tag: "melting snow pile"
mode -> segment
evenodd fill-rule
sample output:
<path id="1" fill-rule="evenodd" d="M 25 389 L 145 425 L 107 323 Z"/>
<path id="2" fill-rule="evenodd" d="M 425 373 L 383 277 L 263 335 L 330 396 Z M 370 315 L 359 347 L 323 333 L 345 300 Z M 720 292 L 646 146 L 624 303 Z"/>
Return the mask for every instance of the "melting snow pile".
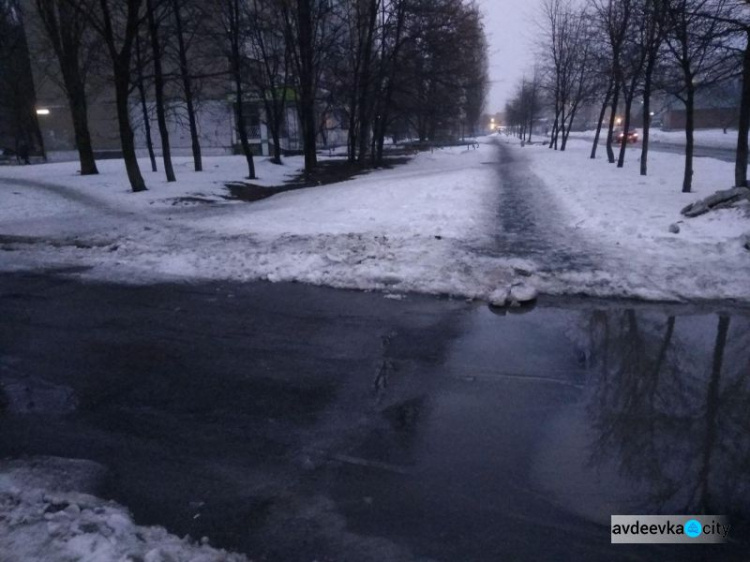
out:
<path id="1" fill-rule="evenodd" d="M 82 491 L 93 491 L 105 470 L 94 462 L 45 457 L 26 460 L 0 461 L 0 558 L 5 562 L 56 561 L 125 562 L 239 562 L 248 560 L 243 556 L 211 548 L 205 540 L 200 544 L 171 535 L 162 527 L 145 527 L 136 525 L 125 508 L 113 502 L 108 502 Z"/>

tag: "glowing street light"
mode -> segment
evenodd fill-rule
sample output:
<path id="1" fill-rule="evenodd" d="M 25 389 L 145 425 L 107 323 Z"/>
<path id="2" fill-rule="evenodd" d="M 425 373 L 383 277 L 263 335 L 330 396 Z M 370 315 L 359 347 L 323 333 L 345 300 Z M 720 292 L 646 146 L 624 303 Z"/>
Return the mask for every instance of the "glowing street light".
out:
<path id="1" fill-rule="evenodd" d="M 46 108 L 39 108 L 36 110 L 36 114 L 41 116 L 45 116 L 50 114 L 50 110 Z"/>

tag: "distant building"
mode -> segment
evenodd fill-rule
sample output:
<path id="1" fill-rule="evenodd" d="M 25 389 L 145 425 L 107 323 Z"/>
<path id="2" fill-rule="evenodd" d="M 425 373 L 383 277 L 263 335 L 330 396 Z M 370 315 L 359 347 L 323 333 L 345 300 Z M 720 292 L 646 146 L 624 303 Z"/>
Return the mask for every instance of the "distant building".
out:
<path id="1" fill-rule="evenodd" d="M 699 89 L 696 95 L 694 117 L 695 129 L 719 128 L 723 129 L 734 128 L 738 126 L 741 95 L 741 83 L 736 80 L 703 89 Z M 672 98 L 665 109 L 661 127 L 666 130 L 684 130 L 686 126 L 686 113 L 683 102 Z"/>

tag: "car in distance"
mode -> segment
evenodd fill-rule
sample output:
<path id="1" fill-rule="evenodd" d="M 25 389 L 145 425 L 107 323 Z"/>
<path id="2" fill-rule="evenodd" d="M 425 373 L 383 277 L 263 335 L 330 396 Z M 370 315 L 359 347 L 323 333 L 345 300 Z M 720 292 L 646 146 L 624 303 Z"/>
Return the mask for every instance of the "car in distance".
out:
<path id="1" fill-rule="evenodd" d="M 616 139 L 618 143 L 622 143 L 624 139 L 626 143 L 634 143 L 638 142 L 639 138 L 637 131 L 633 130 L 628 131 L 619 131 L 616 135 Z"/>

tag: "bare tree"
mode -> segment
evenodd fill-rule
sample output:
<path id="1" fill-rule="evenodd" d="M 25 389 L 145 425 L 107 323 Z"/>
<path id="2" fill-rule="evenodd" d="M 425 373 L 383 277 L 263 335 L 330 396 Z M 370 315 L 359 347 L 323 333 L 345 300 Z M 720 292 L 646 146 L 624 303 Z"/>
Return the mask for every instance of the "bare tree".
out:
<path id="1" fill-rule="evenodd" d="M 554 120 L 549 144 L 550 148 L 565 150 L 568 137 L 578 110 L 589 96 L 591 84 L 590 77 L 591 53 L 589 16 L 572 5 L 571 0 L 544 0 L 543 11 L 545 37 L 543 55 L 547 78 L 547 88 L 554 102 Z"/>
<path id="2" fill-rule="evenodd" d="M 117 115 L 122 152 L 129 181 L 133 192 L 139 192 L 147 189 L 139 168 L 135 147 L 134 136 L 130 121 L 129 100 L 134 47 L 143 16 L 143 0 L 66 0 L 73 3 L 76 10 L 85 17 L 92 28 L 102 38 L 111 62 L 113 74 Z"/>
<path id="3" fill-rule="evenodd" d="M 249 179 L 256 179 L 256 173 L 253 155 L 249 142 L 246 124 L 244 104 L 245 96 L 244 72 L 246 59 L 245 49 L 246 45 L 247 18 L 248 14 L 245 3 L 241 0 L 221 0 L 221 22 L 224 41 L 229 62 L 230 72 L 234 88 L 237 129 L 242 149 L 247 161 Z"/>
<path id="4" fill-rule="evenodd" d="M 384 4 L 380 59 L 380 73 L 376 97 L 374 132 L 375 153 L 373 158 L 375 165 L 383 164 L 385 138 L 392 116 L 396 111 L 393 102 L 399 76 L 403 69 L 402 55 L 404 44 L 410 39 L 405 32 L 407 16 L 407 0 L 393 0 Z"/>
<path id="5" fill-rule="evenodd" d="M 750 131 L 750 24 L 743 28 L 746 44 L 743 54 L 742 61 L 742 88 L 741 105 L 738 126 L 738 134 L 737 149 L 735 167 L 735 186 L 748 186 L 748 177 L 747 170 L 750 151 L 748 145 L 748 135 Z"/>
<path id="6" fill-rule="evenodd" d="M 617 167 L 621 169 L 624 165 L 628 139 L 627 133 L 631 130 L 633 100 L 640 91 L 643 80 L 645 67 L 650 53 L 649 47 L 651 26 L 647 16 L 643 0 L 632 0 L 630 7 L 630 13 L 628 31 L 622 45 L 620 60 L 620 65 L 622 80 L 622 89 L 624 101 L 623 132 L 621 140 Z"/>
<path id="7" fill-rule="evenodd" d="M 172 0 L 171 9 L 175 24 L 174 35 L 177 41 L 177 50 L 179 65 L 179 73 L 182 84 L 182 89 L 186 105 L 194 165 L 194 169 L 197 173 L 203 170 L 201 147 L 198 131 L 195 101 L 195 91 L 193 78 L 188 60 L 188 49 L 189 49 L 184 20 L 184 13 L 186 9 L 185 0 Z M 196 26 L 200 26 L 203 18 L 200 10 L 193 10 L 188 12 L 188 16 L 194 21 Z"/>
<path id="8" fill-rule="evenodd" d="M 136 89 L 138 90 L 141 109 L 145 140 L 150 161 L 152 172 L 157 172 L 158 168 L 153 143 L 151 128 L 151 118 L 149 110 L 144 72 L 146 64 L 141 45 L 142 40 L 140 35 L 136 38 L 135 49 L 135 55 Z"/>
<path id="9" fill-rule="evenodd" d="M 167 181 L 172 182 L 176 181 L 172 159 L 168 125 L 166 116 L 165 95 L 165 77 L 162 64 L 163 52 L 160 36 L 161 20 L 165 17 L 164 8 L 170 8 L 166 2 L 157 0 L 146 0 L 146 14 L 148 25 L 148 29 L 151 46 L 153 66 L 153 76 L 155 99 L 155 105 L 162 149 L 162 156 Z"/>
<path id="10" fill-rule="evenodd" d="M 648 157 L 651 122 L 651 102 L 654 85 L 654 75 L 656 71 L 667 31 L 668 21 L 667 14 L 668 2 L 664 0 L 643 0 L 641 16 L 643 35 L 643 45 L 646 55 L 644 74 L 643 95 L 643 125 L 642 146 L 640 162 L 640 174 L 646 176 L 648 171 Z"/>
<path id="11" fill-rule="evenodd" d="M 331 11 L 330 2 L 318 2 L 314 0 L 289 0 L 282 3 L 286 40 L 290 50 L 297 90 L 297 107 L 301 124 L 306 175 L 312 173 L 317 166 L 317 155 L 316 151 L 318 126 L 316 116 L 316 97 L 321 69 L 321 59 L 326 51 L 325 44 L 331 38 L 326 35 L 326 23 Z"/>
<path id="12" fill-rule="evenodd" d="M 70 5 L 67 0 L 35 0 L 35 7 L 47 40 L 57 60 L 62 80 L 62 86 L 66 96 L 74 130 L 75 145 L 78 152 L 82 175 L 98 174 L 88 123 L 88 103 L 86 89 L 87 60 L 92 51 L 98 48 L 98 42 L 93 40 L 91 30 L 87 20 L 75 7 Z"/>
<path id="13" fill-rule="evenodd" d="M 251 70 L 253 83 L 264 105 L 267 126 L 271 134 L 273 145 L 273 155 L 270 161 L 281 165 L 281 137 L 287 105 L 287 101 L 290 96 L 289 84 L 290 78 L 290 51 L 286 43 L 283 27 L 283 14 L 276 3 L 265 5 L 259 0 L 252 0 L 253 21 L 249 23 L 249 45 L 252 57 L 257 63 Z"/>
<path id="14" fill-rule="evenodd" d="M 727 0 L 671 0 L 668 10 L 669 24 L 669 32 L 666 36 L 666 44 L 672 54 L 680 80 L 667 82 L 676 85 L 671 91 L 685 105 L 686 121 L 685 126 L 686 138 L 685 159 L 682 192 L 690 192 L 692 187 L 693 167 L 696 92 L 701 88 L 715 83 L 727 77 L 734 69 L 731 58 L 721 46 L 730 33 L 730 29 L 719 16 L 726 13 L 728 6 Z"/>
<path id="15" fill-rule="evenodd" d="M 620 95 L 623 84 L 623 74 L 621 58 L 625 42 L 628 34 L 633 7 L 633 0 L 593 0 L 592 5 L 598 24 L 607 44 L 613 85 L 606 145 L 608 161 L 615 164 L 615 156 L 613 148 L 614 131 L 620 99 Z"/>
<path id="16" fill-rule="evenodd" d="M 743 186 L 748 186 L 748 176 L 747 171 L 750 152 L 748 145 L 748 135 L 750 131 L 750 0 L 736 0 L 728 5 L 728 14 L 722 14 L 717 16 L 731 27 L 735 28 L 738 36 L 737 44 L 743 47 L 733 47 L 739 50 L 738 62 L 741 69 L 741 83 L 740 110 L 738 124 L 738 135 L 735 164 L 734 185 L 738 187 Z M 718 17 L 714 15 L 710 17 Z"/>
<path id="17" fill-rule="evenodd" d="M 541 99 L 538 73 L 535 73 L 530 81 L 524 77 L 516 90 L 515 94 L 507 104 L 505 110 L 506 126 L 510 127 L 515 134 L 524 142 L 531 142 L 532 138 L 534 123 L 537 115 L 541 107 Z"/>

